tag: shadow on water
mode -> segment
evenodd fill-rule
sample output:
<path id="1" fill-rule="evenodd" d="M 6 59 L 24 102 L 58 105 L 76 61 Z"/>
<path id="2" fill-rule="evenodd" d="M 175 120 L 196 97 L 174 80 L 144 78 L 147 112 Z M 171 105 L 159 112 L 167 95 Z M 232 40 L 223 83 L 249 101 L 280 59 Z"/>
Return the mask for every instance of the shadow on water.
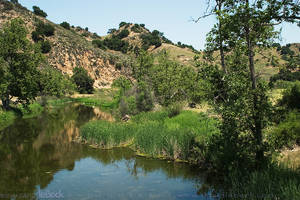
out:
<path id="1" fill-rule="evenodd" d="M 102 150 L 90 148 L 89 146 L 78 144 L 71 141 L 79 134 L 79 127 L 90 120 L 99 119 L 112 120 L 111 116 L 103 114 L 99 109 L 76 104 L 67 104 L 66 106 L 55 108 L 48 108 L 43 114 L 38 117 L 30 119 L 17 119 L 13 125 L 0 132 L 0 199 L 13 199 L 11 195 L 15 195 L 16 199 L 25 199 L 18 196 L 22 194 L 31 195 L 30 197 L 38 198 L 37 192 L 50 189 L 55 190 L 60 188 L 65 194 L 65 199 L 83 199 L 92 193 L 98 197 L 105 194 L 111 194 L 102 198 L 111 199 L 120 198 L 120 196 L 116 196 L 118 192 L 123 194 L 122 199 L 145 199 L 149 198 L 158 199 L 162 198 L 169 199 L 212 199 L 197 195 L 197 189 L 199 185 L 203 185 L 204 177 L 199 176 L 199 172 L 191 166 L 181 163 L 176 163 L 152 159 L 148 159 L 136 156 L 130 149 L 123 148 L 110 150 Z M 111 191 L 115 184 L 119 184 L 124 183 L 124 191 L 120 189 L 117 192 Z M 170 190 L 174 188 L 174 191 L 169 194 L 161 190 Z M 176 188 L 180 188 L 180 194 L 176 194 Z M 91 195 L 90 198 L 84 199 L 98 199 Z M 91 191 L 82 188 L 89 187 Z M 154 192 L 158 193 L 162 193 L 162 197 Z M 79 188 L 75 193 L 74 188 Z M 106 169 L 106 173 L 104 177 L 103 173 Z M 139 196 L 129 196 L 134 194 Z"/>

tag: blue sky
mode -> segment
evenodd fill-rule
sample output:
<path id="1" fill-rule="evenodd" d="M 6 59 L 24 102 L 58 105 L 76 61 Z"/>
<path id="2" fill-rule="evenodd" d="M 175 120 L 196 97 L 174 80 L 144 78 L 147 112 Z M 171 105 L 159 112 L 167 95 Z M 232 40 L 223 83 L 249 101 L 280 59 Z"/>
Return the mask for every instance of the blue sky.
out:
<path id="1" fill-rule="evenodd" d="M 156 29 L 164 33 L 166 37 L 170 39 L 174 42 L 180 41 L 184 43 L 193 45 L 197 49 L 203 49 L 205 44 L 205 37 L 212 27 L 214 23 L 214 16 L 204 19 L 197 23 L 192 22 L 191 19 L 202 15 L 206 9 L 205 0 L 145 0 L 111 0 L 113 1 L 99 0 L 18 0 L 21 4 L 31 10 L 33 5 L 37 5 L 48 14 L 47 18 L 55 23 L 59 23 L 66 21 L 75 26 L 88 27 L 91 32 L 95 32 L 101 35 L 106 35 L 108 29 L 113 28 L 117 28 L 121 21 L 146 24 L 146 27 L 151 30 Z M 282 27 L 282 44 L 296 42 L 300 42 L 300 28 L 295 25 L 283 24 L 278 27 Z"/>

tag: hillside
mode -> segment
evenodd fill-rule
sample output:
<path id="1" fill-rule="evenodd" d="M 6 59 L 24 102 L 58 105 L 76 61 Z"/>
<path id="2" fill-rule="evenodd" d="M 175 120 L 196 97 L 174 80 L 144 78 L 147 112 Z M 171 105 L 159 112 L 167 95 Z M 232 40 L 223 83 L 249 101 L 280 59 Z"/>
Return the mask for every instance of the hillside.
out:
<path id="1" fill-rule="evenodd" d="M 156 54 L 163 50 L 167 51 L 172 59 L 184 65 L 195 66 L 194 59 L 196 55 L 202 61 L 203 52 L 195 50 L 192 46 L 180 43 L 175 44 L 165 37 L 163 33 L 157 30 L 149 31 L 144 24 L 138 24 L 121 22 L 118 28 L 109 29 L 106 36 L 99 36 L 95 33 L 89 32 L 88 28 L 84 28 L 72 26 L 66 23 L 68 27 L 61 26 L 33 13 L 19 4 L 14 4 L 4 0 L 0 0 L 0 28 L 7 22 L 14 18 L 22 18 L 29 30 L 28 37 L 33 43 L 39 41 L 38 37 L 35 42 L 33 36 L 41 24 L 52 26 L 54 27 L 54 35 L 44 36 L 45 41 L 50 42 L 51 50 L 45 53 L 49 64 L 53 67 L 58 69 L 63 73 L 71 76 L 73 68 L 77 66 L 81 66 L 85 68 L 93 79 L 95 79 L 94 88 L 106 88 L 110 87 L 113 81 L 121 75 L 129 76 L 132 63 L 134 62 L 135 53 L 141 49 L 146 50 L 151 53 Z M 257 52 L 255 58 L 257 69 L 257 74 L 267 80 L 273 75 L 279 72 L 279 67 L 284 65 L 287 62 L 284 56 L 286 52 L 293 51 L 295 55 L 299 55 L 299 50 L 300 44 L 291 44 L 284 47 L 275 46 L 269 49 Z M 219 62 L 219 53 L 215 51 L 214 56 L 217 63 Z"/>
<path id="2" fill-rule="evenodd" d="M 130 65 L 131 61 L 130 57 L 120 53 L 116 52 L 103 51 L 103 50 L 94 47 L 91 42 L 82 35 L 76 31 L 68 30 L 42 17 L 36 15 L 19 4 L 13 4 L 4 0 L 0 0 L 0 28 L 7 22 L 14 18 L 20 18 L 24 21 L 29 32 L 28 36 L 31 40 L 31 34 L 36 28 L 37 24 L 41 21 L 45 23 L 54 26 L 55 30 L 54 35 L 46 38 L 50 42 L 52 47 L 50 52 L 46 54 L 48 62 L 53 67 L 58 69 L 65 74 L 72 75 L 73 68 L 77 66 L 81 66 L 85 68 L 93 79 L 95 79 L 94 87 L 99 88 L 109 87 L 114 80 L 122 74 L 128 73 L 126 68 Z M 116 67 L 117 63 L 123 67 L 117 69 Z"/>

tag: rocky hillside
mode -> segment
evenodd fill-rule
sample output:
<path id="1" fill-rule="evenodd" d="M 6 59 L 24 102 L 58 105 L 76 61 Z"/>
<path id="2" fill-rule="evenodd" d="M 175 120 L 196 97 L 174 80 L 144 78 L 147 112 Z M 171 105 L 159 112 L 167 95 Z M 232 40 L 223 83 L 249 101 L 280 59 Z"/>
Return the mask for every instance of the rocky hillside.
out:
<path id="1" fill-rule="evenodd" d="M 113 81 L 122 74 L 128 73 L 129 67 L 131 64 L 131 58 L 121 53 L 116 52 L 104 51 L 98 48 L 95 48 L 89 38 L 80 33 L 80 31 L 68 30 L 59 25 L 53 23 L 43 17 L 37 15 L 18 4 L 13 4 L 5 0 L 0 0 L 0 28 L 7 22 L 14 18 L 21 18 L 25 23 L 29 31 L 28 36 L 32 41 L 31 33 L 37 29 L 37 24 L 41 22 L 52 25 L 55 28 L 54 35 L 47 37 L 47 40 L 51 43 L 51 48 L 50 52 L 46 54 L 49 65 L 60 70 L 64 74 L 72 75 L 73 68 L 77 66 L 81 66 L 88 70 L 88 72 L 95 80 L 94 87 L 101 88 L 110 87 Z"/>
<path id="2" fill-rule="evenodd" d="M 22 18 L 29 30 L 28 37 L 33 42 L 40 42 L 41 36 L 35 34 L 41 26 L 52 26 L 55 31 L 51 34 L 44 34 L 47 36 L 42 36 L 42 40 L 49 42 L 51 49 L 44 52 L 48 59 L 49 65 L 60 70 L 64 74 L 72 75 L 73 67 L 80 66 L 84 67 L 95 81 L 94 88 L 105 88 L 110 87 L 113 81 L 121 75 L 129 76 L 131 67 L 134 61 L 135 53 L 141 49 L 143 49 L 154 54 L 158 54 L 162 50 L 167 50 L 171 58 L 182 64 L 192 66 L 195 64 L 194 60 L 195 56 L 202 60 L 202 53 L 196 50 L 192 46 L 179 43 L 175 44 L 164 36 L 162 32 L 155 30 L 151 31 L 146 28 L 144 24 L 137 24 L 121 22 L 118 28 L 113 28 L 108 30 L 108 35 L 100 37 L 95 33 L 88 32 L 88 28 L 84 28 L 72 26 L 67 23 L 64 26 L 55 24 L 43 17 L 33 13 L 18 3 L 14 4 L 6 0 L 0 0 L 0 28 L 7 22 L 14 18 Z M 257 68 L 257 74 L 262 76 L 267 79 L 271 76 L 279 71 L 280 66 L 284 65 L 287 61 L 286 56 L 290 54 L 290 50 L 294 52 L 294 55 L 299 55 L 300 44 L 292 44 L 282 47 L 278 43 L 279 47 L 275 45 L 273 48 L 256 53 L 255 59 Z M 213 54 L 217 63 L 219 60 L 219 55 L 217 51 Z"/>

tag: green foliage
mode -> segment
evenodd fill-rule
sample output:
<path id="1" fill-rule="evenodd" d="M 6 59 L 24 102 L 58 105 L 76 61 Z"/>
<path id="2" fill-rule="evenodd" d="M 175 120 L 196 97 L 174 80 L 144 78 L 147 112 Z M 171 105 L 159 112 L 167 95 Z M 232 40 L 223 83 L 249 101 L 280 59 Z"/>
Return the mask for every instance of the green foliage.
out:
<path id="1" fill-rule="evenodd" d="M 300 71 L 292 72 L 288 70 L 282 70 L 277 74 L 273 75 L 270 79 L 270 80 L 269 84 L 272 88 L 276 82 L 280 80 L 287 81 L 300 81 Z"/>
<path id="2" fill-rule="evenodd" d="M 41 52 L 45 54 L 49 53 L 51 50 L 51 43 L 47 40 L 45 41 L 40 42 L 41 44 Z"/>
<path id="3" fill-rule="evenodd" d="M 42 113 L 44 109 L 40 104 L 35 102 L 35 103 L 24 106 L 22 105 L 21 105 L 16 108 L 20 110 L 18 111 L 20 111 L 23 118 L 32 118 L 37 116 L 41 114 Z"/>
<path id="4" fill-rule="evenodd" d="M 27 31 L 24 22 L 20 19 L 13 19 L 10 23 L 6 24 L 0 33 L 0 64 L 1 62 L 0 74 L 2 74 L 0 82 L 0 97 L 5 108 L 9 107 L 9 96 L 13 96 L 18 98 L 18 102 L 27 104 L 37 96 L 39 89 L 38 83 L 39 75 L 38 67 L 43 60 L 41 53 L 33 46 L 27 38 Z"/>
<path id="5" fill-rule="evenodd" d="M 155 47 L 156 48 L 160 46 L 161 46 L 162 42 L 161 41 L 161 33 L 159 31 L 155 30 L 150 34 L 151 33 L 143 34 L 141 35 L 142 43 L 142 47 L 144 50 L 148 50 L 151 45 L 154 45 Z"/>
<path id="6" fill-rule="evenodd" d="M 113 50 L 117 51 L 121 51 L 121 52 L 125 53 L 127 52 L 129 47 L 129 43 L 126 41 L 119 39 L 121 38 L 115 35 L 111 35 L 113 36 L 110 38 L 106 38 L 104 41 L 104 45 L 110 49 Z"/>
<path id="7" fill-rule="evenodd" d="M 112 86 L 112 87 L 116 87 L 121 89 L 124 92 L 130 89 L 132 86 L 133 85 L 131 81 L 125 77 L 124 76 L 120 76 L 120 77 L 114 80 Z"/>
<path id="8" fill-rule="evenodd" d="M 33 6 L 33 10 L 34 14 L 35 14 L 42 17 L 46 18 L 47 17 L 47 13 L 46 13 L 37 6 Z"/>
<path id="9" fill-rule="evenodd" d="M 0 131 L 7 127 L 13 123 L 15 118 L 16 118 L 15 114 L 11 111 L 2 111 L 1 107 L 0 109 Z"/>
<path id="10" fill-rule="evenodd" d="M 107 33 L 108 34 L 112 34 L 116 32 L 118 30 L 114 28 L 111 29 L 109 29 Z"/>
<path id="11" fill-rule="evenodd" d="M 150 87 L 145 84 L 147 83 L 143 82 L 139 82 L 137 85 L 136 94 L 136 105 L 139 112 L 145 112 L 150 111 L 152 110 L 154 106 L 153 97 L 151 93 Z"/>
<path id="12" fill-rule="evenodd" d="M 106 50 L 106 47 L 103 41 L 101 40 L 100 40 L 96 39 L 98 40 L 93 40 L 92 43 L 93 45 L 103 50 Z"/>
<path id="13" fill-rule="evenodd" d="M 131 31 L 135 32 L 136 33 L 141 33 L 142 32 L 142 28 L 139 24 L 135 24 L 131 27 Z"/>
<path id="14" fill-rule="evenodd" d="M 280 149 L 284 147 L 294 147 L 292 146 L 296 144 L 299 145 L 300 143 L 300 122 L 299 124 L 300 118 L 300 113 L 296 111 L 293 111 L 289 112 L 284 120 L 273 128 L 270 132 L 268 136 L 269 136 L 269 141 L 272 146 L 277 149 Z"/>
<path id="15" fill-rule="evenodd" d="M 280 102 L 280 105 L 284 106 L 289 109 L 296 109 L 300 110 L 300 103 L 299 105 L 300 99 L 300 81 L 296 81 L 292 86 L 284 91 L 282 99 Z"/>
<path id="16" fill-rule="evenodd" d="M 39 21 L 36 26 L 36 30 L 32 32 L 32 39 L 36 42 L 43 40 L 44 37 L 48 37 L 54 35 L 55 30 L 54 26 L 53 26 L 50 24 L 45 24 L 44 22 L 40 21 Z"/>
<path id="17" fill-rule="evenodd" d="M 126 29 L 124 29 L 116 36 L 121 39 L 125 38 L 129 35 L 129 31 Z"/>
<path id="18" fill-rule="evenodd" d="M 75 67 L 73 70 L 73 74 L 72 78 L 77 87 L 77 89 L 81 94 L 88 93 L 90 94 L 93 93 L 94 89 L 93 87 L 94 81 L 88 74 L 88 73 L 84 68 L 80 67 Z"/>
<path id="19" fill-rule="evenodd" d="M 223 196 L 232 197 L 237 197 L 234 199 L 264 199 L 268 200 L 277 199 L 283 200 L 288 199 L 297 199 L 300 194 L 300 175 L 298 171 L 295 171 L 284 166 L 271 166 L 261 171 L 256 171 L 252 172 L 242 173 L 237 170 L 229 174 L 226 180 L 225 184 L 229 187 Z"/>
<path id="20" fill-rule="evenodd" d="M 41 95 L 45 96 L 49 96 L 62 97 L 69 94 L 73 94 L 76 88 L 74 84 L 70 79 L 70 78 L 64 75 L 59 71 L 51 67 L 47 67 L 41 71 L 40 85 L 41 89 Z"/>
<path id="21" fill-rule="evenodd" d="M 191 156 L 190 151 L 193 147 L 195 139 L 196 140 L 205 142 L 211 135 L 219 133 L 216 127 L 216 121 L 208 118 L 202 114 L 201 115 L 191 112 L 185 112 L 179 115 L 175 118 L 168 118 L 167 113 L 165 112 L 150 112 L 146 113 L 142 113 L 137 115 L 132 118 L 132 122 L 126 123 L 113 123 L 102 121 L 89 122 L 81 128 L 80 133 L 83 139 L 87 140 L 89 142 L 98 144 L 103 148 L 109 148 L 126 144 L 128 145 L 139 153 L 150 155 L 154 157 L 162 157 L 170 159 L 182 159 L 187 160 Z"/>
<path id="22" fill-rule="evenodd" d="M 198 53 L 198 51 L 191 45 L 184 44 L 180 42 L 178 42 L 177 45 L 178 47 L 183 48 L 188 48 L 192 50 L 193 52 Z"/>
<path id="23" fill-rule="evenodd" d="M 166 109 L 167 112 L 169 117 L 172 118 L 170 117 L 174 117 L 180 114 L 183 108 L 183 104 L 179 102 L 175 102 L 175 103 L 170 104 Z"/>
<path id="24" fill-rule="evenodd" d="M 68 30 L 70 30 L 70 24 L 67 22 L 63 22 L 59 25 Z"/>
<path id="25" fill-rule="evenodd" d="M 123 22 L 122 21 L 119 25 L 119 29 L 120 28 L 127 25 L 129 23 Z"/>

